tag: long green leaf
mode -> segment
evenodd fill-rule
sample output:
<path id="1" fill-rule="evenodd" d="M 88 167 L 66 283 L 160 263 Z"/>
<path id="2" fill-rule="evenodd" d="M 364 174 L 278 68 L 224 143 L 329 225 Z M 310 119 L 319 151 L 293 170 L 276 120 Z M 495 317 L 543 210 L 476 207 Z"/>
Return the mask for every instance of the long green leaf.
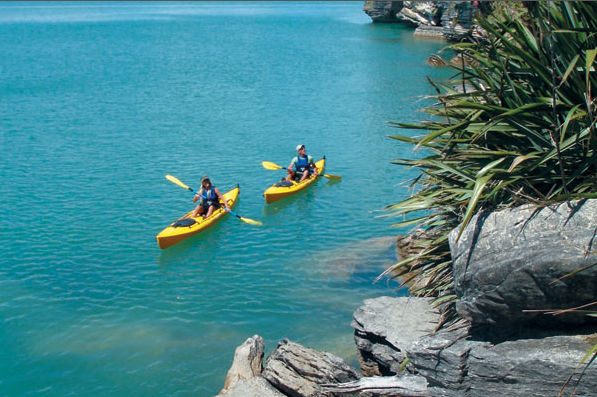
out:
<path id="1" fill-rule="evenodd" d="M 493 176 L 493 174 L 489 174 L 476 180 L 473 192 L 462 223 L 459 232 L 457 236 L 456 241 L 458 241 L 473 215 L 478 201 L 487 183 Z"/>
<path id="2" fill-rule="evenodd" d="M 513 161 L 508 170 L 509 173 L 513 171 L 519 164 L 526 160 L 533 158 L 537 158 L 537 155 L 529 154 L 531 155 L 521 155 L 516 157 Z"/>
<path id="3" fill-rule="evenodd" d="M 427 143 L 440 136 L 446 133 L 457 129 L 461 127 L 467 123 L 469 121 L 465 120 L 460 123 L 455 125 L 449 126 L 438 131 L 431 133 L 427 135 L 419 142 L 415 148 L 415 150 L 416 150 Z"/>
<path id="4" fill-rule="evenodd" d="M 597 56 L 597 48 L 595 49 L 587 50 L 586 53 L 586 81 L 586 85 L 588 89 L 589 87 L 589 77 L 591 68 L 596 56 Z"/>
<path id="5" fill-rule="evenodd" d="M 499 164 L 505 160 L 507 158 L 503 157 L 505 158 L 501 158 L 490 163 L 481 169 L 477 174 L 477 178 L 481 177 L 487 173 L 488 171 L 492 169 Z"/>
<path id="6" fill-rule="evenodd" d="M 572 60 L 569 65 L 559 85 L 560 88 L 566 81 L 567 81 L 568 77 L 572 71 L 573 71 L 576 66 L 577 63 L 580 58 L 580 54 L 577 54 Z"/>

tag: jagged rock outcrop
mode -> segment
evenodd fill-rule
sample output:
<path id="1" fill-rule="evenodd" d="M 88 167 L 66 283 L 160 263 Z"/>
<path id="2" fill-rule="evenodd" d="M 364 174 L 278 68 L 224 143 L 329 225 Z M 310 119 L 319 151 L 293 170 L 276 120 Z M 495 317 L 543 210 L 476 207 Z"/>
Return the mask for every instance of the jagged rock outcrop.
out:
<path id="1" fill-rule="evenodd" d="M 397 22 L 396 14 L 403 6 L 403 1 L 366 1 L 362 10 L 370 16 L 373 22 Z"/>
<path id="2" fill-rule="evenodd" d="M 357 348 L 357 355 L 361 371 L 364 376 L 385 376 L 397 374 L 400 366 L 406 357 L 405 348 L 422 336 L 432 332 L 439 322 L 440 314 L 432 308 L 429 299 L 413 297 L 384 297 L 365 300 L 363 305 L 357 309 L 353 316 L 353 321 L 351 325 L 354 329 L 355 341 Z"/>
<path id="3" fill-rule="evenodd" d="M 310 397 L 321 396 L 323 392 L 322 385 L 349 383 L 360 379 L 361 375 L 340 358 L 328 352 L 320 352 L 283 338 L 267 359 L 266 367 L 262 369 L 262 362 L 264 345 L 263 340 L 259 335 L 254 335 L 236 349 L 233 364 L 228 373 L 224 388 L 217 397 Z M 336 394 L 328 391 L 327 396 L 341 395 L 346 396 L 344 392 Z"/>
<path id="4" fill-rule="evenodd" d="M 322 390 L 320 385 L 350 382 L 360 378 L 360 374 L 338 357 L 328 352 L 321 352 L 284 339 L 278 345 L 268 358 L 262 376 L 271 384 L 286 395 L 293 397 L 317 397 L 322 395 Z M 331 393 L 327 395 L 333 396 L 337 394 Z"/>
<path id="5" fill-rule="evenodd" d="M 597 262 L 597 252 L 594 247 L 597 236 L 597 200 L 581 200 L 542 208 L 524 207 L 475 215 L 457 242 L 458 229 L 449 234 L 453 266 L 455 290 L 458 297 L 457 310 L 460 315 L 475 324 L 490 324 L 503 327 L 534 322 L 544 325 L 557 325 L 561 322 L 582 323 L 592 319 L 582 314 L 569 313 L 564 315 L 552 316 L 524 310 L 543 310 L 566 309 L 597 301 L 597 266 L 589 266 Z M 587 270 L 570 277 L 565 276 L 587 266 Z"/>
<path id="6" fill-rule="evenodd" d="M 263 368 L 264 344 L 263 338 L 257 334 L 252 337 L 247 339 L 243 344 L 236 348 L 232 365 L 228 372 L 223 389 L 220 391 L 220 395 L 224 395 L 241 381 L 260 376 Z"/>

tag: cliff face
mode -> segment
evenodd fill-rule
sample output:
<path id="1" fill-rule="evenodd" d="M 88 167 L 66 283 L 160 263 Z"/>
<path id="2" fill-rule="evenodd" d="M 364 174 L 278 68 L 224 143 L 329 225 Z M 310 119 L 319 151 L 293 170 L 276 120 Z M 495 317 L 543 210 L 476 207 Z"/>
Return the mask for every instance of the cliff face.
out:
<path id="1" fill-rule="evenodd" d="M 363 10 L 371 17 L 373 22 L 392 23 L 401 23 L 416 28 L 414 35 L 419 36 L 438 37 L 454 42 L 462 41 L 479 33 L 474 24 L 474 18 L 481 10 L 479 2 L 457 1 L 446 2 L 442 1 L 366 1 Z"/>

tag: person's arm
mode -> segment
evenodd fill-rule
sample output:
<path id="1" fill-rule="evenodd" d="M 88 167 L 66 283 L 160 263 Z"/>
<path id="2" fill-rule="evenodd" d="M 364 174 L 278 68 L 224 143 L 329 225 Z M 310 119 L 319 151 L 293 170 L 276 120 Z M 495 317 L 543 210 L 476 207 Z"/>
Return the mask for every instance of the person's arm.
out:
<path id="1" fill-rule="evenodd" d="M 291 162 L 289 166 L 288 165 L 287 169 L 289 172 L 294 170 L 294 166 L 298 160 L 297 157 L 294 157 Z"/>
<path id="2" fill-rule="evenodd" d="M 215 192 L 219 198 L 223 203 L 225 207 L 226 211 L 230 211 L 230 209 L 227 202 L 221 193 L 218 188 L 215 188 Z"/>
<path id="3" fill-rule="evenodd" d="M 203 190 L 203 188 L 201 188 L 194 197 L 193 199 L 193 203 L 197 202 L 197 200 L 201 197 Z"/>

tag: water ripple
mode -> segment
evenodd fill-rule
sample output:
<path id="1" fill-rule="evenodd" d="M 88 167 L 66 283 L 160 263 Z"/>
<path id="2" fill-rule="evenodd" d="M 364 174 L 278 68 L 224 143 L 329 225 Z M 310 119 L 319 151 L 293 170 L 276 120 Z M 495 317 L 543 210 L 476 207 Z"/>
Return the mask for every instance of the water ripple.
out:
<path id="1" fill-rule="evenodd" d="M 264 336 L 268 352 L 284 337 L 349 358 L 355 355 L 350 324 L 354 310 L 367 298 L 387 294 L 403 294 L 392 281 L 373 284 L 374 278 L 396 260 L 392 219 L 376 218 L 376 211 L 408 194 L 395 186 L 414 175 L 390 164 L 392 159 L 413 154 L 388 138 L 387 120 L 414 121 L 415 108 L 407 98 L 428 93 L 424 76 L 441 74 L 423 62 L 440 44 L 414 41 L 409 32 L 391 26 L 354 23 L 365 14 L 358 3 L 228 4 L 40 4 L 0 3 L 1 86 L 0 128 L 0 238 L 3 242 L 0 275 L 0 369 L 4 395 L 120 395 L 212 396 L 220 390 L 235 348 L 255 333 Z M 192 194 L 163 178 L 167 173 L 198 189 L 201 175 L 208 174 L 222 191 L 241 184 L 236 213 L 263 222 L 261 228 L 228 216 L 208 231 L 165 250 L 158 250 L 155 234 L 192 208 Z M 275 203 L 265 204 L 262 192 L 285 173 L 262 168 L 264 160 L 287 166 L 299 142 L 316 158 L 326 155 L 326 172 L 343 176 L 340 182 L 321 178 L 307 190 Z"/>

